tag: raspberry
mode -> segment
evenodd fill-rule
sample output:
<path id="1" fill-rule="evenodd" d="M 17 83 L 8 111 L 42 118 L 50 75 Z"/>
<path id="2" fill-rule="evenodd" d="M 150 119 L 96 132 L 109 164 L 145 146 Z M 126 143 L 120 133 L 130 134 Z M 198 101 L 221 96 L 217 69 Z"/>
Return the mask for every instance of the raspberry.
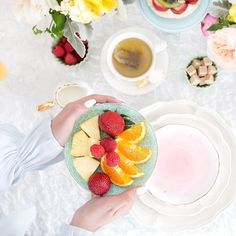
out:
<path id="1" fill-rule="evenodd" d="M 111 138 L 103 138 L 100 142 L 100 143 L 103 147 L 107 153 L 112 152 L 114 152 L 117 146 L 117 144 L 115 140 Z"/>
<path id="2" fill-rule="evenodd" d="M 67 53 L 72 53 L 70 52 L 74 51 L 74 49 L 70 43 L 68 42 L 66 42 L 64 48 L 65 46 L 65 49 Z"/>
<path id="3" fill-rule="evenodd" d="M 119 155 L 115 152 L 111 152 L 107 154 L 106 157 L 106 162 L 108 166 L 113 167 L 117 166 L 119 164 L 120 160 L 120 159 Z"/>
<path id="4" fill-rule="evenodd" d="M 74 65 L 78 63 L 77 58 L 76 60 L 76 56 L 75 58 L 71 53 L 69 53 L 65 56 L 64 60 L 65 64 L 70 65 Z"/>
<path id="5" fill-rule="evenodd" d="M 63 47 L 59 45 L 56 45 L 54 49 L 53 48 L 53 53 L 56 57 L 61 58 L 65 56 L 65 51 Z"/>
<path id="6" fill-rule="evenodd" d="M 91 152 L 94 157 L 99 158 L 103 157 L 105 153 L 105 149 L 103 148 L 104 147 L 98 144 L 95 144 L 91 146 L 90 149 Z"/>

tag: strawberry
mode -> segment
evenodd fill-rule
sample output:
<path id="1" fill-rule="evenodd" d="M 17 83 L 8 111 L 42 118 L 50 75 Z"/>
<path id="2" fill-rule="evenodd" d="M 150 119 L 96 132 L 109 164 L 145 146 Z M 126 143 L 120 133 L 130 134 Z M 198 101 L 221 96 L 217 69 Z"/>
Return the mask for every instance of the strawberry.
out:
<path id="1" fill-rule="evenodd" d="M 56 57 L 61 58 L 65 56 L 65 51 L 63 47 L 59 45 L 56 45 L 53 50 L 53 53 Z"/>
<path id="2" fill-rule="evenodd" d="M 70 65 L 74 65 L 78 63 L 78 62 L 75 56 L 74 56 L 70 53 L 69 53 L 65 56 L 64 60 L 65 64 Z"/>
<path id="3" fill-rule="evenodd" d="M 64 46 L 67 53 L 72 53 L 70 52 L 74 51 L 74 49 L 70 43 L 68 42 L 66 42 Z"/>
<path id="4" fill-rule="evenodd" d="M 99 158 L 103 157 L 105 153 L 105 150 L 103 146 L 98 144 L 95 144 L 91 146 L 90 149 L 91 152 L 94 157 Z"/>
<path id="5" fill-rule="evenodd" d="M 109 176 L 103 173 L 99 172 L 94 172 L 90 177 L 88 182 L 88 186 L 91 192 L 97 195 L 99 195 L 101 196 L 108 192 L 110 188 L 111 182 Z"/>
<path id="6" fill-rule="evenodd" d="M 106 157 L 106 162 L 108 166 L 113 167 L 117 166 L 119 164 L 120 160 L 120 159 L 119 155 L 115 152 L 111 152 L 107 154 Z"/>
<path id="7" fill-rule="evenodd" d="M 198 0 L 187 0 L 186 3 L 190 4 L 194 4 L 198 2 Z"/>
<path id="8" fill-rule="evenodd" d="M 104 113 L 99 117 L 99 126 L 102 131 L 113 137 L 117 136 L 123 132 L 124 131 L 125 123 L 124 119 L 123 118 L 120 114 L 116 112 L 109 111 Z"/>
<path id="9" fill-rule="evenodd" d="M 100 143 L 103 147 L 107 153 L 112 152 L 114 152 L 117 146 L 117 144 L 115 140 L 111 138 L 103 138 L 100 142 Z"/>
<path id="10" fill-rule="evenodd" d="M 184 4 L 179 7 L 175 8 L 171 8 L 172 12 L 176 14 L 181 14 L 187 10 L 188 6 L 188 4 L 184 3 L 186 4 Z"/>

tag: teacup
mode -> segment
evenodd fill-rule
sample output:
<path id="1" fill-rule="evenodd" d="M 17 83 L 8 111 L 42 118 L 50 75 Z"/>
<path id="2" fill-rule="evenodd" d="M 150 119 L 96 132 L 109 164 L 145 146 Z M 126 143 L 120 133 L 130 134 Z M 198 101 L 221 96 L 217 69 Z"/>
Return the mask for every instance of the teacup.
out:
<path id="1" fill-rule="evenodd" d="M 152 79 L 151 77 L 155 76 L 155 71 L 157 64 L 158 57 L 158 53 L 159 53 L 167 48 L 167 43 L 163 40 L 156 44 L 151 40 L 144 34 L 137 32 L 133 31 L 129 32 L 125 32 L 121 31 L 120 33 L 118 32 L 116 36 L 110 44 L 108 50 L 107 63 L 111 71 L 116 77 L 116 78 L 124 80 L 131 82 L 143 80 L 149 77 L 151 81 Z M 123 75 L 119 72 L 117 70 L 114 65 L 113 60 L 113 54 L 118 44 L 127 39 L 138 39 L 142 41 L 150 48 L 152 56 L 152 61 L 149 67 L 144 73 L 139 76 L 135 77 L 128 77 Z"/>
<path id="2" fill-rule="evenodd" d="M 37 106 L 37 110 L 41 112 L 44 111 L 48 110 L 57 105 L 61 108 L 63 108 L 69 103 L 80 99 L 85 96 L 92 94 L 92 90 L 86 83 L 80 82 L 78 83 L 68 83 L 57 87 L 54 93 L 54 100 L 46 103 L 41 104 Z"/>

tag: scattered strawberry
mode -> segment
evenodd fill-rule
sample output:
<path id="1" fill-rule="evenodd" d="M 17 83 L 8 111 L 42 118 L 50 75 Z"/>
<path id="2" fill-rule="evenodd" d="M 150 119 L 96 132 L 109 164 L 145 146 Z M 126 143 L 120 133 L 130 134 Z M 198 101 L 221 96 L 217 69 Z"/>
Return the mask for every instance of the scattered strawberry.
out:
<path id="1" fill-rule="evenodd" d="M 98 172 L 94 172 L 90 177 L 88 182 L 88 186 L 91 192 L 97 195 L 99 195 L 101 196 L 108 192 L 110 188 L 111 182 L 109 176 L 103 173 Z"/>
<path id="2" fill-rule="evenodd" d="M 91 146 L 90 149 L 91 152 L 94 157 L 99 158 L 103 157 L 105 153 L 105 150 L 103 146 L 98 144 L 95 144 Z"/>
<path id="3" fill-rule="evenodd" d="M 55 46 L 55 48 L 53 50 L 53 54 L 57 57 L 61 58 L 65 56 L 65 51 L 63 47 L 59 45 Z"/>
<path id="4" fill-rule="evenodd" d="M 106 162 L 108 166 L 113 167 L 117 166 L 119 164 L 120 160 L 120 159 L 119 155 L 115 152 L 111 152 L 107 154 L 106 157 Z"/>
<path id="5" fill-rule="evenodd" d="M 69 53 L 65 56 L 64 60 L 65 64 L 69 65 L 73 65 L 77 64 L 78 61 L 77 60 L 75 56 L 74 56 L 70 53 Z"/>
<path id="6" fill-rule="evenodd" d="M 117 144 L 115 140 L 111 138 L 103 138 L 100 142 L 100 143 L 103 147 L 107 153 L 114 152 L 117 146 Z"/>
<path id="7" fill-rule="evenodd" d="M 114 137 L 119 135 L 120 134 L 124 131 L 125 123 L 124 119 L 123 118 L 120 114 L 116 112 L 109 111 L 104 113 L 99 117 L 99 123 L 100 129 L 109 135 Z"/>

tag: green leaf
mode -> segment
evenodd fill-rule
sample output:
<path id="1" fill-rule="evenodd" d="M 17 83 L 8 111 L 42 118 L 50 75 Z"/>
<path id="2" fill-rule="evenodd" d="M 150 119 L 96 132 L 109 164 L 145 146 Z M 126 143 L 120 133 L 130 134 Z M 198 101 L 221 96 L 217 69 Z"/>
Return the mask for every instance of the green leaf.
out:
<path id="1" fill-rule="evenodd" d="M 63 30 L 65 26 L 66 20 L 66 16 L 62 14 L 61 13 L 54 10 L 51 10 L 50 13 L 52 16 L 53 20 L 55 23 L 57 29 L 59 30 Z"/>
<path id="2" fill-rule="evenodd" d="M 40 28 L 37 28 L 36 24 L 32 29 L 34 34 L 37 35 L 41 34 L 45 31 L 38 29 Z"/>
<path id="3" fill-rule="evenodd" d="M 228 26 L 230 25 L 228 20 L 226 19 L 221 18 L 219 21 L 219 23 L 223 26 L 229 27 Z"/>
<path id="4" fill-rule="evenodd" d="M 220 24 L 214 24 L 216 25 L 212 25 L 212 26 L 208 28 L 208 31 L 216 31 L 223 28 L 224 27 Z"/>
<path id="5" fill-rule="evenodd" d="M 61 38 L 64 34 L 63 30 L 59 30 L 55 25 L 53 25 L 51 31 L 53 34 L 52 36 L 55 38 L 58 37 L 56 38 Z"/>
<path id="6" fill-rule="evenodd" d="M 82 40 L 75 34 L 79 32 L 79 27 L 77 23 L 76 22 L 72 22 L 68 17 L 67 20 L 65 24 L 64 32 L 64 36 L 68 38 L 67 39 L 71 45 L 72 45 L 75 50 L 82 58 L 84 57 L 86 53 L 86 49 L 85 46 L 82 41 Z"/>
<path id="7" fill-rule="evenodd" d="M 130 117 L 124 114 L 119 114 L 124 118 L 127 118 Z"/>
<path id="8" fill-rule="evenodd" d="M 125 120 L 125 125 L 127 125 L 131 126 L 135 124 L 133 121 L 129 120 Z"/>
<path id="9" fill-rule="evenodd" d="M 60 6 L 60 3 L 64 0 L 57 0 L 57 1 Z"/>

